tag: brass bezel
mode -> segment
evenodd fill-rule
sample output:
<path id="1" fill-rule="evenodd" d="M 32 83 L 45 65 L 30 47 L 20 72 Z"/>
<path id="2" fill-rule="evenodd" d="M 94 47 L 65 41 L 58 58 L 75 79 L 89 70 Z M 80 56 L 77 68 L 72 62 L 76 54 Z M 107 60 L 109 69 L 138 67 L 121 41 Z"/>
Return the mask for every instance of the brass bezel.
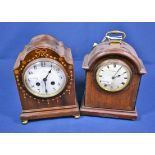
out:
<path id="1" fill-rule="evenodd" d="M 67 84 L 68 80 L 68 78 L 67 73 L 65 69 L 62 65 L 62 64 L 57 61 L 50 58 L 39 58 L 37 59 L 36 59 L 30 62 L 25 68 L 22 75 L 22 79 L 26 89 L 32 94 L 35 96 L 42 98 L 48 98 L 56 96 L 62 92 L 65 88 Z M 36 63 L 41 62 L 43 61 L 46 61 L 55 63 L 55 64 L 59 65 L 59 66 L 63 71 L 65 75 L 66 79 L 65 77 L 65 82 L 63 86 L 60 90 L 55 92 L 54 94 L 46 95 L 40 94 L 35 92 L 30 89 L 26 83 L 25 77 L 25 73 L 28 68 Z"/>
<path id="2" fill-rule="evenodd" d="M 130 67 L 128 66 L 130 65 L 128 65 L 123 61 L 119 59 L 114 59 L 113 58 L 105 60 L 98 65 L 96 69 L 95 76 L 96 82 L 99 87 L 103 90 L 107 91 L 108 92 L 118 92 L 124 90 L 129 84 L 131 80 L 132 76 L 132 71 Z M 113 90 L 106 89 L 106 88 L 101 86 L 99 82 L 99 76 L 98 78 L 97 74 L 103 65 L 111 64 L 114 63 L 120 64 L 126 68 L 129 72 L 128 76 L 129 78 L 129 79 L 125 85 L 123 87 Z"/>

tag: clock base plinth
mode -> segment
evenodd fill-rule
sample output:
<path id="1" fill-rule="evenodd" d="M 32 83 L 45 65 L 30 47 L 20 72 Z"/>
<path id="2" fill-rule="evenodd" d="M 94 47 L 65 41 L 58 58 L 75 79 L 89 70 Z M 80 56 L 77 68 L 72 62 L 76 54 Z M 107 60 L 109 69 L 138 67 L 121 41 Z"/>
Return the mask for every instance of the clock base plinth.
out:
<path id="1" fill-rule="evenodd" d="M 49 109 L 49 107 L 47 110 L 47 108 L 40 110 L 39 109 L 27 110 L 23 111 L 21 115 L 20 114 L 20 118 L 23 124 L 27 124 L 28 123 L 28 120 L 44 119 L 47 118 L 62 117 L 72 116 L 77 117 L 75 116 L 80 116 L 79 109 L 75 106 L 67 106 L 65 107 L 66 106 L 62 107 L 57 108 L 57 107 Z M 27 123 L 23 123 L 23 122 L 27 122 Z"/>
<path id="2" fill-rule="evenodd" d="M 83 115 L 98 116 L 103 117 L 118 118 L 123 119 L 136 120 L 138 115 L 137 114 L 136 110 L 130 111 L 120 110 L 110 109 L 98 108 L 88 107 L 84 106 L 83 102 L 80 110 L 80 114 Z"/>

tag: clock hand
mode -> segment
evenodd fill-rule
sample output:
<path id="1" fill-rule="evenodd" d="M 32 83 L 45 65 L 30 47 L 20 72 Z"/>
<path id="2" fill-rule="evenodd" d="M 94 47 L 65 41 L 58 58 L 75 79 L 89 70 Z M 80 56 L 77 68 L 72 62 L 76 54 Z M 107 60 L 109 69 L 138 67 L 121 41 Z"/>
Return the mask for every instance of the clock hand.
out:
<path id="1" fill-rule="evenodd" d="M 119 75 L 115 76 L 115 78 L 119 77 L 126 73 L 125 71 L 124 73 L 123 73 Z"/>
<path id="2" fill-rule="evenodd" d="M 46 84 L 47 78 L 51 72 L 52 68 L 51 66 L 51 69 L 48 73 L 46 77 L 44 78 L 43 79 L 45 86 L 45 91 L 47 95 L 48 89 L 47 91 Z"/>
<path id="3" fill-rule="evenodd" d="M 51 72 L 52 69 L 51 67 L 51 70 L 50 70 L 45 78 L 46 80 L 47 78 Z"/>
<path id="4" fill-rule="evenodd" d="M 113 79 L 117 78 L 115 77 L 122 67 L 122 65 L 117 71 L 113 77 L 112 75 L 112 79 Z"/>
<path id="5" fill-rule="evenodd" d="M 46 84 L 47 78 L 45 78 L 43 79 L 45 86 L 45 91 L 47 95 L 48 90 L 47 92 Z"/>

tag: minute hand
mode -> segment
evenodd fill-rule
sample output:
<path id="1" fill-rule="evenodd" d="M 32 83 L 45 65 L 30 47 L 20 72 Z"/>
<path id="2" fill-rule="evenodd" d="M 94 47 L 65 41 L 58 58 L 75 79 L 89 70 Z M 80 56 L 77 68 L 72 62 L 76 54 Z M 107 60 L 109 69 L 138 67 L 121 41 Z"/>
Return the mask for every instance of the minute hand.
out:
<path id="1" fill-rule="evenodd" d="M 46 81 L 47 81 L 45 77 L 43 80 L 45 85 L 45 89 L 46 95 L 48 91 L 47 90 L 46 85 Z"/>
<path id="2" fill-rule="evenodd" d="M 117 71 L 113 77 L 111 78 L 113 79 L 117 78 L 115 77 L 122 67 L 122 65 Z"/>
<path id="3" fill-rule="evenodd" d="M 51 72 L 52 69 L 51 67 L 51 70 L 50 70 L 45 78 L 46 80 L 47 78 Z"/>

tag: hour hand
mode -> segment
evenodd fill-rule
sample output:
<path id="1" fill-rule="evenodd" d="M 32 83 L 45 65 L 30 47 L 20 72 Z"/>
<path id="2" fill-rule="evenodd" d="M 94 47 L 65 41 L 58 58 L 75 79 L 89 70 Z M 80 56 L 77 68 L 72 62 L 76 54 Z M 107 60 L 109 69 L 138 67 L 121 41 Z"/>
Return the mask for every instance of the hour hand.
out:
<path id="1" fill-rule="evenodd" d="M 119 77 L 126 73 L 126 72 L 123 73 L 118 75 L 113 78 L 115 78 Z"/>
<path id="2" fill-rule="evenodd" d="M 114 79 L 121 76 L 122 75 L 116 75 L 118 76 L 113 76 L 112 79 Z"/>
<path id="3" fill-rule="evenodd" d="M 121 70 L 122 66 L 117 70 L 117 71 L 112 78 L 113 79 L 115 79 L 118 72 Z"/>

